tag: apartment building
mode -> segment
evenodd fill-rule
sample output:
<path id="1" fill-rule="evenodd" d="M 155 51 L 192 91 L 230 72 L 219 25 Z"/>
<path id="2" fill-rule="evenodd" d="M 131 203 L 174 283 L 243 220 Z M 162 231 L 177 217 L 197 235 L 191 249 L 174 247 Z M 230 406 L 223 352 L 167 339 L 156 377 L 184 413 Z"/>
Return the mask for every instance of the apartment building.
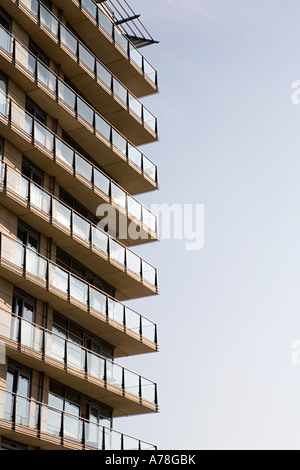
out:
<path id="1" fill-rule="evenodd" d="M 138 194 L 158 189 L 157 167 L 138 147 L 158 140 L 157 119 L 140 99 L 158 92 L 157 72 L 147 60 L 141 47 L 154 42 L 151 38 L 133 32 L 133 26 L 138 17 L 131 11 L 120 10 L 123 1 L 65 0 L 0 0 L 0 446 L 2 450 L 136 450 L 155 449 L 155 445 L 117 431 L 119 417 L 158 412 L 157 385 L 153 381 L 117 364 L 120 357 L 158 352 L 157 324 L 130 306 L 130 300 L 158 294 L 157 270 L 152 264 L 135 253 L 135 247 L 158 240 L 156 216 L 138 201 Z"/>

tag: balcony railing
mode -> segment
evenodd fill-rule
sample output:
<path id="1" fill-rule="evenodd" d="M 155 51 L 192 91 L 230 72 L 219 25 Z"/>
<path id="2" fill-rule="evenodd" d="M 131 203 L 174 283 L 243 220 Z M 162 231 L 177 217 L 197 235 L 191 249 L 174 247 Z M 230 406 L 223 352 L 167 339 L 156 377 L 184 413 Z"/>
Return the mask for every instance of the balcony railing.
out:
<path id="1" fill-rule="evenodd" d="M 148 78 L 156 88 L 158 85 L 157 72 L 151 64 L 145 58 L 140 52 L 121 32 L 112 22 L 110 18 L 91 0 L 79 0 L 79 7 L 83 10 L 96 22 L 98 28 L 106 33 L 122 50 L 131 61 L 137 66 L 144 76 Z M 17 0 L 19 4 L 21 4 L 29 10 L 33 16 L 39 19 L 40 23 L 47 27 L 51 31 L 56 34 L 58 27 L 58 19 L 38 0 Z"/>
<path id="2" fill-rule="evenodd" d="M 79 0 L 80 8 L 89 14 L 96 22 L 98 27 L 106 32 L 123 51 L 129 59 L 133 61 L 147 78 L 157 87 L 158 83 L 157 76 L 157 72 L 149 62 L 144 57 L 139 51 L 122 33 L 112 22 L 112 20 L 106 16 L 102 10 L 97 6 L 93 0 Z"/>
<path id="3" fill-rule="evenodd" d="M 26 202 L 28 207 L 34 207 L 40 211 L 44 215 L 48 216 L 51 223 L 55 222 L 67 229 L 69 236 L 73 238 L 75 236 L 88 243 L 91 250 L 95 248 L 108 257 L 108 260 L 115 260 L 128 274 L 132 273 L 140 278 L 140 282 L 146 282 L 157 288 L 157 270 L 151 265 L 135 253 L 121 244 L 105 232 L 55 197 L 43 189 L 35 183 L 8 165 L 0 162 L 0 183 L 4 192 L 9 191 L 18 196 Z"/>
<path id="4" fill-rule="evenodd" d="M 130 394 L 157 405 L 157 384 L 143 377 L 80 345 L 18 316 L 6 312 L 0 311 L 0 318 L 2 335 L 12 340 L 17 342 L 19 346 L 26 346 L 40 353 L 46 357 L 52 358 L 67 366 L 72 367 L 115 387 L 122 390 L 124 396 Z"/>
<path id="5" fill-rule="evenodd" d="M 73 33 L 38 0 L 19 0 L 19 4 L 24 6 L 35 18 L 37 23 L 42 25 L 54 36 L 54 40 L 60 45 L 65 46 L 73 56 L 75 61 L 79 64 L 83 64 L 93 75 L 95 80 L 99 80 L 120 100 L 126 105 L 127 109 L 131 111 L 153 132 L 157 134 L 157 118 L 125 87 Z"/>
<path id="6" fill-rule="evenodd" d="M 93 187 L 108 197 L 111 202 L 118 206 L 120 211 L 128 217 L 134 219 L 146 231 L 150 230 L 154 234 L 153 238 L 157 238 L 157 217 L 133 197 L 125 191 L 103 172 L 76 151 L 19 105 L 0 91 L 0 114 L 7 118 L 9 125 L 13 124 L 31 138 L 32 144 L 36 143 L 46 151 L 48 157 L 50 152 L 54 161 L 59 160 L 71 170 L 75 177 L 79 175 Z"/>
<path id="7" fill-rule="evenodd" d="M 0 420 L 6 422 L 13 424 L 18 433 L 25 433 L 30 432 L 30 435 L 38 439 L 42 437 L 43 441 L 47 441 L 47 436 L 50 437 L 49 441 L 53 442 L 53 436 L 57 437 L 57 445 L 68 446 L 69 441 L 77 443 L 79 448 L 83 448 L 87 447 L 98 450 L 156 450 L 155 446 L 127 435 L 123 434 L 94 422 L 83 418 L 77 415 L 68 413 L 62 410 L 18 394 L 0 389 Z M 35 437 L 32 431 L 37 431 Z"/>
<path id="8" fill-rule="evenodd" d="M 120 133 L 77 93 L 39 60 L 13 36 L 0 26 L 0 47 L 8 54 L 11 59 L 12 63 L 17 64 L 28 73 L 34 82 L 45 87 L 54 100 L 63 104 L 74 113 L 76 119 L 80 118 L 91 131 L 113 149 L 115 149 L 123 155 L 127 160 L 135 165 L 145 174 L 157 183 L 157 166 L 152 162 L 124 137 Z"/>
<path id="9" fill-rule="evenodd" d="M 14 239 L 0 232 L 1 254 L 1 263 L 12 267 L 19 270 L 19 274 L 27 278 L 33 278 L 43 285 L 46 290 L 54 291 L 66 298 L 68 302 L 77 306 L 81 304 L 89 311 L 92 310 L 106 317 L 107 322 L 113 321 L 122 326 L 124 331 L 131 331 L 139 335 L 140 338 L 149 340 L 157 345 L 157 325 L 150 320 L 106 294 L 102 291 L 46 258 Z"/>

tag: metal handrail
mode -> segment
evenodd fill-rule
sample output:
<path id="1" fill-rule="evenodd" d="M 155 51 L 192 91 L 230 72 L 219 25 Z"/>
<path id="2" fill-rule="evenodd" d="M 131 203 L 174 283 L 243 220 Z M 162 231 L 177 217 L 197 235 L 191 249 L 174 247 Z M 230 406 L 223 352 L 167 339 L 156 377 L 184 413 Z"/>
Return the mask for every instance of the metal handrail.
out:
<path id="1" fill-rule="evenodd" d="M 68 300 L 70 303 L 70 281 L 71 277 L 79 281 L 84 284 L 87 288 L 90 293 L 91 288 L 92 289 L 106 297 L 106 311 L 105 314 L 109 322 L 109 310 L 108 306 L 109 300 L 121 306 L 123 310 L 123 325 L 124 331 L 131 330 L 126 325 L 126 310 L 138 316 L 139 320 L 139 334 L 142 340 L 143 338 L 147 339 L 143 335 L 143 330 L 142 326 L 143 322 L 143 319 L 148 322 L 153 326 L 154 330 L 154 335 L 155 337 L 153 343 L 157 345 L 157 324 L 150 320 L 133 309 L 127 306 L 105 292 L 94 286 L 86 281 L 84 281 L 78 276 L 63 268 L 57 264 L 50 260 L 44 256 L 36 252 L 11 236 L 7 235 L 0 231 L 0 263 L 3 258 L 2 250 L 3 248 L 3 237 L 20 246 L 24 248 L 24 258 L 22 261 L 22 268 L 25 269 L 26 274 L 26 268 L 24 261 L 27 251 L 33 253 L 40 258 L 46 263 L 47 271 L 46 269 L 47 281 L 46 279 L 47 289 L 49 289 L 49 267 L 52 266 L 55 268 L 57 268 L 63 272 L 68 276 Z M 88 297 L 87 306 L 91 308 L 90 295 Z"/>
<path id="2" fill-rule="evenodd" d="M 60 413 L 64 416 L 69 416 L 78 420 L 88 425 L 89 424 L 95 425 L 102 429 L 110 432 L 115 433 L 121 436 L 121 445 L 123 448 L 123 443 L 124 437 L 138 441 L 140 449 L 141 444 L 145 444 L 151 447 L 156 448 L 156 446 L 145 441 L 140 440 L 133 437 L 129 435 L 125 434 L 103 425 L 94 422 L 80 416 L 78 416 L 42 402 L 19 394 L 18 393 L 9 391 L 0 386 L 0 393 L 2 392 L 10 396 L 14 399 L 16 406 L 16 399 L 20 398 L 26 400 L 31 403 L 32 403 L 38 407 L 40 412 L 42 408 L 50 409 L 56 411 Z M 41 432 L 41 423 L 39 419 L 34 429 Z M 16 421 L 15 415 L 12 423 Z M 81 442 L 81 444 L 85 444 L 85 442 Z M 29 425 L 25 427 L 30 427 Z M 62 435 L 58 437 L 63 437 Z"/>
<path id="3" fill-rule="evenodd" d="M 128 200 L 131 199 L 141 207 L 142 219 L 140 222 L 145 226 L 152 231 L 150 227 L 143 221 L 143 209 L 151 214 L 151 216 L 155 217 L 155 222 L 156 228 L 154 233 L 157 233 L 157 217 L 143 204 L 138 201 L 119 185 L 110 177 L 99 168 L 92 163 L 76 150 L 66 143 L 45 125 L 40 122 L 32 115 L 28 112 L 14 100 L 0 91 L 0 96 L 4 97 L 8 102 L 8 110 L 7 116 L 9 120 L 9 126 L 12 122 L 11 111 L 11 106 L 14 106 L 19 109 L 32 120 L 32 132 L 34 129 L 34 123 L 38 124 L 38 126 L 43 128 L 48 135 L 51 134 L 53 141 L 53 160 L 57 159 L 56 150 L 57 145 L 56 141 L 65 146 L 73 153 L 72 158 L 72 166 L 69 167 L 73 169 L 74 174 L 79 173 L 76 168 L 76 155 L 87 164 L 91 166 L 92 170 L 92 178 L 89 182 L 94 184 L 101 192 L 101 188 L 95 185 L 95 172 L 97 171 L 109 181 L 109 192 L 108 196 L 110 201 L 119 206 L 119 210 L 124 213 L 123 208 L 113 198 L 111 194 L 112 190 L 111 187 L 113 183 L 119 189 L 126 194 L 126 217 L 133 217 L 135 220 L 140 221 L 133 214 L 131 214 L 128 208 Z M 34 138 L 34 132 L 31 133 L 33 140 Z M 19 123 L 15 122 L 13 123 L 17 125 Z"/>
<path id="4" fill-rule="evenodd" d="M 110 260 L 112 258 L 111 253 L 111 240 L 118 244 L 124 251 L 124 263 L 118 263 L 124 266 L 127 271 L 129 270 L 133 272 L 128 265 L 128 252 L 140 259 L 140 276 L 141 280 L 145 281 L 143 274 L 143 261 L 155 271 L 155 282 L 154 286 L 157 287 L 157 269 L 153 265 L 121 243 L 113 237 L 109 235 L 103 230 L 91 222 L 65 203 L 54 196 L 49 192 L 27 177 L 7 163 L 2 163 L 5 174 L 8 168 L 20 177 L 27 181 L 29 185 L 32 185 L 36 187 L 50 198 L 49 216 L 52 223 L 54 210 L 53 201 L 55 201 L 65 207 L 70 211 L 70 231 L 72 239 L 74 235 L 74 214 L 77 216 L 90 226 L 89 233 L 89 238 L 90 248 L 93 246 L 93 239 L 92 234 L 94 228 L 98 230 L 108 239 L 108 245 L 107 254 Z M 29 190 L 26 201 L 30 206 L 31 200 L 31 193 Z M 3 184 L 5 191 L 7 188 L 7 178 L 4 178 Z"/>
<path id="5" fill-rule="evenodd" d="M 76 48 L 76 53 L 78 64 L 79 62 L 79 45 L 85 49 L 94 57 L 95 63 L 99 62 L 102 67 L 106 70 L 106 72 L 110 74 L 112 83 L 114 78 L 127 92 L 129 94 L 141 105 L 141 107 L 151 114 L 155 120 L 156 123 L 154 132 L 157 134 L 157 119 L 149 109 L 142 104 L 140 100 L 133 95 L 133 93 L 129 92 L 128 88 L 123 85 L 119 79 L 115 77 L 115 76 L 97 57 L 77 36 L 75 36 L 73 32 L 56 16 L 46 6 L 42 4 L 40 0 L 37 0 L 41 7 L 37 12 L 37 21 L 40 25 L 41 21 L 41 9 L 42 8 L 47 11 L 48 14 L 57 21 L 58 25 L 58 29 L 57 40 L 59 45 L 61 45 L 61 28 L 64 28 L 72 37 L 78 44 Z M 129 106 L 127 101 L 127 110 L 130 110 Z M 111 84 L 111 91 L 113 91 L 113 84 Z M 22 4 L 22 0 L 20 0 L 18 4 Z M 148 124 L 143 121 L 146 126 Z M 24 6 L 27 11 L 27 8 L 24 4 Z M 139 116 L 135 113 L 138 118 Z M 94 68 L 96 69 L 96 65 Z"/>
<path id="6" fill-rule="evenodd" d="M 19 324 L 19 330 L 17 335 L 19 344 L 23 344 L 21 340 L 22 340 L 21 333 L 22 328 L 21 324 L 24 322 L 29 324 L 36 329 L 42 331 L 43 337 L 42 345 L 45 345 L 46 341 L 45 338 L 46 334 L 49 334 L 63 340 L 67 343 L 78 346 L 83 350 L 85 354 L 85 359 L 89 353 L 105 361 L 104 376 L 104 381 L 111 384 L 107 377 L 107 363 L 110 363 L 111 366 L 116 366 L 122 370 L 122 385 L 120 388 L 124 391 L 122 392 L 127 392 L 126 388 L 126 384 L 124 372 L 126 371 L 130 373 L 135 375 L 139 380 L 139 395 L 138 395 L 141 399 L 149 401 L 143 397 L 141 379 L 146 380 L 150 384 L 154 386 L 154 401 L 150 401 L 157 406 L 157 384 L 149 379 L 127 368 L 116 363 L 108 358 L 70 340 L 61 336 L 57 333 L 52 332 L 52 331 L 33 322 L 23 318 L 13 313 L 9 314 L 8 312 L 1 311 L 15 319 L 21 320 Z M 61 361 L 66 365 L 68 365 L 67 357 L 65 356 Z M 45 346 L 43 347 L 44 351 L 40 351 L 46 355 Z M 34 347 L 30 349 L 36 350 Z M 85 368 L 85 372 L 89 372 Z"/>
<path id="7" fill-rule="evenodd" d="M 135 163 L 130 159 L 129 150 L 131 148 L 139 154 L 141 158 L 141 166 L 138 167 L 142 170 L 144 176 L 147 175 L 152 179 L 154 179 L 145 171 L 144 164 L 144 158 L 152 165 L 155 170 L 155 178 L 154 180 L 157 184 L 157 166 L 149 159 L 120 132 L 113 126 L 94 108 L 80 95 L 68 85 L 55 73 L 34 55 L 29 50 L 26 46 L 16 39 L 12 34 L 8 32 L 0 25 L 0 29 L 11 38 L 12 43 L 11 50 L 9 53 L 12 59 L 12 63 L 16 64 L 17 63 L 24 68 L 24 64 L 18 61 L 16 57 L 17 52 L 16 44 L 19 44 L 41 67 L 46 70 L 49 75 L 55 77 L 55 91 L 51 90 L 45 83 L 39 80 L 39 73 L 37 65 L 34 67 L 34 71 L 29 71 L 27 70 L 37 83 L 41 83 L 55 95 L 55 99 L 58 103 L 61 98 L 59 96 L 59 86 L 60 84 L 68 90 L 74 95 L 74 106 L 69 108 L 75 112 L 76 121 L 80 116 L 93 130 L 93 134 L 99 133 L 105 139 L 109 142 L 113 149 L 114 147 L 126 157 L 127 162 Z M 83 103 L 93 114 L 92 124 L 88 122 L 85 118 L 78 113 L 78 104 Z M 109 139 L 98 130 L 96 124 L 96 119 L 97 117 L 107 125 L 109 129 Z M 113 137 L 114 133 L 124 141 L 126 146 L 125 153 L 114 144 L 114 139 Z"/>

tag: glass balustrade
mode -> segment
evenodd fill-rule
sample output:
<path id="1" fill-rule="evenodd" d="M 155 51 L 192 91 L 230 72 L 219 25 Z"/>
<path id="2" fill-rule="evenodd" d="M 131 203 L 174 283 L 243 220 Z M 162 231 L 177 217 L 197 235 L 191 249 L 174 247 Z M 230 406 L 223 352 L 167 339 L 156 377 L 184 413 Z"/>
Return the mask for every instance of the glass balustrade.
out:
<path id="1" fill-rule="evenodd" d="M 116 261 L 120 264 L 139 276 L 151 284 L 156 286 L 156 269 L 137 255 L 111 238 L 105 233 L 78 214 L 59 201 L 12 168 L 7 166 L 6 186 L 8 190 L 16 194 L 40 210 L 47 215 L 52 216 L 53 220 L 74 234 L 78 236 L 87 242 L 92 242 L 93 246 L 110 256 L 110 258 Z"/>
<path id="2" fill-rule="evenodd" d="M 0 113 L 7 117 L 9 114 L 8 110 L 10 106 L 10 116 L 11 122 L 32 138 L 42 147 L 47 151 L 51 152 L 55 157 L 59 159 L 72 170 L 92 184 L 102 192 L 111 198 L 113 202 L 153 232 L 157 233 L 157 220 L 156 216 L 112 181 L 108 176 L 103 173 L 87 160 L 70 147 L 54 134 L 13 101 L 7 98 L 4 94 L 0 92 Z M 155 168 L 153 168 L 152 174 L 155 175 Z"/>
<path id="3" fill-rule="evenodd" d="M 98 354 L 86 349 L 82 345 L 68 339 L 63 336 L 45 329 L 21 317 L 0 310 L 0 320 L 3 327 L 1 334 L 6 338 L 11 339 L 40 353 L 44 353 L 46 358 L 50 357 L 61 363 L 74 368 L 78 370 L 86 372 L 92 376 L 142 398 L 156 405 L 156 384 L 148 379 L 140 376 L 134 372 L 127 369 Z"/>
<path id="4" fill-rule="evenodd" d="M 68 298 L 71 303 L 75 303 L 80 302 L 84 307 L 93 309 L 94 311 L 107 317 L 109 321 L 115 322 L 126 328 L 126 331 L 130 330 L 151 341 L 157 344 L 156 333 L 156 325 L 133 310 L 104 293 L 97 288 L 80 279 L 74 275 L 17 241 L 0 232 L 1 242 L 1 257 L 6 263 L 18 268 L 25 274 L 30 274 L 31 277 L 49 284 L 48 289 L 55 290 Z"/>
<path id="5" fill-rule="evenodd" d="M 40 22 L 47 30 L 53 34 L 67 50 L 73 54 L 76 61 L 83 65 L 92 73 L 95 78 L 103 83 L 148 127 L 155 133 L 157 133 L 157 119 L 141 102 L 124 87 L 96 57 L 69 29 L 64 25 L 43 5 L 38 0 L 30 2 L 23 0 L 19 0 L 19 3 L 25 6 Z M 149 63 L 145 60 L 137 49 L 131 44 L 127 40 L 116 28 L 115 31 L 115 41 L 122 49 L 145 74 L 155 85 L 156 83 L 156 72 Z M 7 53 L 12 54 L 12 38 L 1 28 L 0 35 L 1 46 Z M 99 9 L 101 18 L 100 24 L 107 32 L 108 28 L 108 23 L 111 24 L 107 17 Z M 91 8 L 86 8 L 82 7 L 91 15 Z M 95 5 L 89 4 L 94 9 Z M 32 74 L 35 70 L 31 67 Z M 40 11 L 38 7 L 40 3 Z"/>
<path id="6" fill-rule="evenodd" d="M 141 267 L 142 269 L 141 263 L 141 259 L 139 256 L 132 252 L 127 251 L 127 268 L 131 271 L 139 276 L 141 276 Z"/>
<path id="7" fill-rule="evenodd" d="M 57 96 L 58 100 L 72 110 L 76 116 L 82 119 L 106 140 L 112 144 L 115 149 L 119 151 L 148 175 L 152 180 L 157 181 L 156 172 L 156 166 L 144 155 L 135 147 L 131 144 L 98 113 L 87 103 L 81 98 L 49 69 L 34 57 L 35 56 L 27 51 L 28 58 L 24 61 L 24 54 L 16 54 L 15 62 L 26 68 L 29 73 L 40 83 L 53 93 L 53 97 Z M 148 122 L 151 122 L 150 114 L 148 111 L 147 115 Z M 18 51 L 19 47 L 14 50 Z"/>
<path id="8" fill-rule="evenodd" d="M 49 263 L 49 285 L 55 288 L 59 291 L 64 294 L 68 294 L 69 290 L 69 273 L 58 266 L 51 263 Z"/>
<path id="9" fill-rule="evenodd" d="M 135 314 L 134 316 L 134 312 L 127 308 L 125 309 L 126 323 L 126 328 L 137 333 L 139 333 L 141 329 L 141 318 L 138 318 Z M 154 333 L 154 331 L 151 332 Z"/>
<path id="10" fill-rule="evenodd" d="M 108 298 L 108 315 L 109 319 L 114 321 L 122 325 L 124 325 L 124 318 L 127 325 L 125 318 L 126 316 L 126 307 L 123 305 L 117 302 L 113 299 L 112 298 Z"/>
<path id="11" fill-rule="evenodd" d="M 1 403 L 0 412 L 0 419 L 26 427 L 31 430 L 43 432 L 46 440 L 45 434 L 52 436 L 66 439 L 77 443 L 82 446 L 88 446 L 94 449 L 101 450 L 148 450 L 152 451 L 156 450 L 156 446 L 151 444 L 123 434 L 92 421 L 89 421 L 79 416 L 79 410 L 71 405 L 67 407 L 67 411 L 62 409 L 61 403 L 57 400 L 53 406 L 38 402 L 30 398 L 16 394 L 12 392 L 0 389 L 0 399 Z"/>
<path id="12" fill-rule="evenodd" d="M 156 277 L 156 269 L 133 252 L 110 237 L 96 226 L 45 191 L 40 187 L 12 168 L 8 165 L 4 165 L 7 174 L 6 179 L 6 189 L 15 194 L 42 211 L 46 215 L 52 217 L 53 221 L 63 227 L 70 233 L 79 237 L 104 253 L 118 263 L 154 286 L 157 286 Z M 122 193 L 119 197 L 123 197 Z"/>

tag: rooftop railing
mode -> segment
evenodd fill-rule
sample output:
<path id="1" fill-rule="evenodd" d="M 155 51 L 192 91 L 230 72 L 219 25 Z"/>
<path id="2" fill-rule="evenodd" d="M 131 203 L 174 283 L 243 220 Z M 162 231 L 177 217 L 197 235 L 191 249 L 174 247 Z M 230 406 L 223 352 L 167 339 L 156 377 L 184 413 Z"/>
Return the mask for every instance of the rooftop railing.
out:
<path id="1" fill-rule="evenodd" d="M 35 207 L 42 214 L 48 216 L 52 224 L 55 221 L 66 229 L 70 237 L 78 237 L 89 244 L 90 249 L 95 248 L 108 257 L 108 260 L 114 260 L 125 270 L 138 276 L 141 282 L 145 281 L 155 287 L 157 287 L 157 270 L 142 258 L 121 244 L 98 227 L 45 190 L 28 178 L 8 165 L 0 162 L 0 181 L 4 192 L 10 191 L 22 198 L 27 203 L 28 207 Z"/>
<path id="2" fill-rule="evenodd" d="M 36 431 L 36 437 L 40 439 L 42 434 L 43 441 L 47 441 L 47 435 L 57 437 L 56 445 L 68 445 L 68 440 L 77 443 L 81 448 L 89 447 L 98 450 L 156 450 L 155 446 L 151 444 L 121 433 L 97 423 L 83 418 L 78 415 L 69 413 L 60 409 L 34 400 L 22 395 L 0 389 L 0 420 L 19 425 L 18 432 L 30 432 L 31 437 L 33 435 L 32 431 Z"/>
<path id="3" fill-rule="evenodd" d="M 157 167 L 141 152 L 133 145 L 106 120 L 87 102 L 52 71 L 35 56 L 22 44 L 2 27 L 0 25 L 0 48 L 6 52 L 11 59 L 12 63 L 17 64 L 23 68 L 29 75 L 35 83 L 40 84 L 45 87 L 54 100 L 62 103 L 73 112 L 76 119 L 80 118 L 85 124 L 87 128 L 92 130 L 93 134 L 105 142 L 113 150 L 115 149 L 123 155 L 127 160 L 135 165 L 145 174 L 157 183 Z"/>
<path id="4" fill-rule="evenodd" d="M 65 365 L 74 368 L 115 387 L 123 392 L 123 396 L 130 394 L 157 405 L 157 384 L 131 371 L 92 351 L 73 341 L 69 340 L 61 335 L 52 332 L 16 315 L 5 312 L 0 310 L 1 334 L 5 337 L 17 342 L 21 346 L 25 346 L 48 357 L 52 358 Z"/>
<path id="5" fill-rule="evenodd" d="M 88 311 L 92 310 L 106 317 L 107 323 L 115 322 L 123 327 L 124 332 L 129 330 L 138 335 L 141 340 L 146 339 L 157 345 L 157 325 L 150 320 L 113 298 L 94 286 L 83 280 L 69 271 L 61 267 L 20 242 L 0 232 L 1 262 L 8 269 L 12 268 L 18 274 L 29 279 L 33 278 L 44 288 L 48 291 L 56 293 L 67 300 L 70 303 L 80 308 L 80 304 Z"/>

